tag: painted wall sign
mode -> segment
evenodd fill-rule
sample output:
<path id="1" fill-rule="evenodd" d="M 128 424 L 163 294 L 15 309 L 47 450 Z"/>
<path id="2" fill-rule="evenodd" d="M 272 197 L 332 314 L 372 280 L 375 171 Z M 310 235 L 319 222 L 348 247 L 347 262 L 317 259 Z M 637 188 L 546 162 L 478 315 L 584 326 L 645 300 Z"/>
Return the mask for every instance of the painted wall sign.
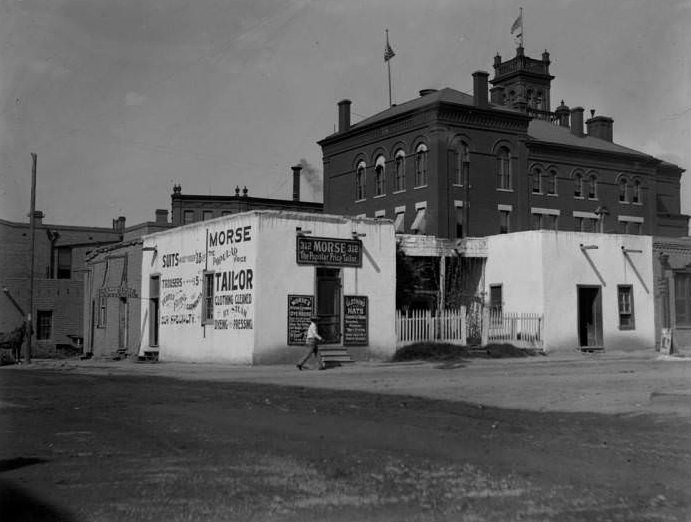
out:
<path id="1" fill-rule="evenodd" d="M 346 346 L 364 346 L 369 344 L 368 339 L 368 296 L 360 296 L 346 295 L 344 298 L 344 331 L 343 344 Z"/>
<path id="2" fill-rule="evenodd" d="M 297 236 L 296 241 L 296 259 L 298 265 L 324 265 L 344 267 L 362 267 L 362 242 L 358 240 L 313 237 Z"/>
<path id="3" fill-rule="evenodd" d="M 305 343 L 307 330 L 309 326 L 314 307 L 314 297 L 311 295 L 292 295 L 288 295 L 287 342 L 288 345 L 304 345 Z"/>
<path id="4" fill-rule="evenodd" d="M 136 288 L 126 287 L 123 286 L 119 287 L 103 287 L 98 289 L 98 293 L 99 297 L 111 297 L 130 298 L 134 298 L 138 297 L 138 293 Z"/>

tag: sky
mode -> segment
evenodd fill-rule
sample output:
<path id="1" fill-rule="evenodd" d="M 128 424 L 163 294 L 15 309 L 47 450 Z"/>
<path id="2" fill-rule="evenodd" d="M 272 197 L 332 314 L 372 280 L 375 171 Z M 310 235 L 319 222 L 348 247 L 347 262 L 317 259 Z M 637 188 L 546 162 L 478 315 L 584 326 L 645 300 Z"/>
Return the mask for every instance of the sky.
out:
<path id="1" fill-rule="evenodd" d="M 477 70 L 492 72 L 493 57 L 511 58 L 516 52 L 509 28 L 523 7 L 525 54 L 538 59 L 546 48 L 552 56 L 552 110 L 561 102 L 614 118 L 614 142 L 657 156 L 691 171 L 691 59 L 691 0 L 194 0 L 0 0 L 0 219 L 26 221 L 30 206 L 31 152 L 38 154 L 36 208 L 44 212 L 46 223 L 111 227 L 113 217 L 126 216 L 128 225 L 153 220 L 155 208 L 169 209 L 173 184 L 181 184 L 183 194 L 233 194 L 236 186 L 249 188 L 249 196 L 292 199 L 292 165 L 303 162 L 302 198 L 321 202 L 322 157 L 317 141 L 332 133 L 338 120 L 337 101 L 352 99 L 353 123 L 388 108 L 387 72 L 383 58 L 386 28 L 396 55 L 390 62 L 395 104 L 417 97 L 419 89 L 451 87 L 472 94 L 472 73 Z M 682 181 L 682 212 L 691 213 L 691 172 Z"/>

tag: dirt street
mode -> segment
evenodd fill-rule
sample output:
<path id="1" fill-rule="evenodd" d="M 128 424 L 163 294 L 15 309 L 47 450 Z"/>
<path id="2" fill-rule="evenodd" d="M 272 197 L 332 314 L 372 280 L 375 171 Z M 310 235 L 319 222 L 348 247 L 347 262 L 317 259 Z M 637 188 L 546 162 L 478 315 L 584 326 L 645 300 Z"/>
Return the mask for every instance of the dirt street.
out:
<path id="1" fill-rule="evenodd" d="M 691 362 L 616 355 L 607 356 L 468 361 L 451 364 L 361 364 L 332 370 L 299 372 L 291 367 L 242 368 L 226 366 L 108 362 L 37 362 L 29 367 L 0 368 L 0 512 L 3 520 L 160 520 L 357 521 L 498 520 L 572 521 L 613 520 L 689 520 L 691 514 L 691 411 L 689 404 Z"/>

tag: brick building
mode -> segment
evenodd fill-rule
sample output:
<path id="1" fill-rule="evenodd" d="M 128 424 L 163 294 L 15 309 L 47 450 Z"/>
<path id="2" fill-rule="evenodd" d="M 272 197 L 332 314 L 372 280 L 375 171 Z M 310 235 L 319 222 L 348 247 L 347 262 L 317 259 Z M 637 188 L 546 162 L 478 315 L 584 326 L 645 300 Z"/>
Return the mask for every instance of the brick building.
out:
<path id="1" fill-rule="evenodd" d="M 142 257 L 142 236 L 173 228 L 172 224 L 168 223 L 168 210 L 157 209 L 155 221 L 143 223 L 123 229 L 122 241 L 96 249 L 86 256 L 86 267 L 83 285 L 84 290 L 83 313 L 84 351 L 97 357 L 116 355 L 125 356 L 135 353 L 139 345 L 141 325 L 140 308 Z"/>
<path id="2" fill-rule="evenodd" d="M 494 77 L 483 71 L 474 72 L 474 89 L 471 95 L 449 88 L 421 90 L 420 97 L 392 107 L 352 125 L 349 100 L 340 101 L 338 131 L 319 141 L 324 157 L 324 211 L 329 213 L 394 219 L 397 233 L 425 234 L 450 239 L 484 236 L 531 229 L 547 229 L 675 236 L 688 235 L 688 216 L 680 213 L 680 179 L 684 169 L 614 142 L 613 118 L 593 114 L 585 121 L 582 107 L 568 108 L 563 102 L 552 112 L 550 58 L 546 51 L 539 60 L 526 57 L 522 47 L 517 48 L 516 56 L 504 62 L 498 54 L 494 60 Z"/>
<path id="3" fill-rule="evenodd" d="M 123 235 L 125 217 L 113 220 L 113 228 L 57 225 L 43 223 L 43 212 L 37 211 L 35 215 L 34 294 L 33 304 L 34 342 L 33 352 L 39 356 L 52 354 L 61 345 L 69 345 L 82 336 L 82 308 L 85 256 L 97 248 L 120 241 Z M 0 285 L 19 305 L 26 314 L 29 310 L 29 298 L 31 255 L 30 224 L 0 220 Z M 1 295 L 0 300 L 0 332 L 7 332 L 21 325 L 23 318 L 7 295 Z"/>
<path id="4" fill-rule="evenodd" d="M 297 165 L 292 168 L 293 196 L 290 200 L 280 199 L 250 197 L 246 187 L 241 191 L 236 187 L 234 196 L 216 195 L 200 195 L 182 194 L 180 185 L 174 185 L 173 192 L 171 196 L 172 216 L 172 225 L 178 226 L 248 211 L 257 210 L 276 210 L 318 213 L 323 211 L 323 203 L 300 201 L 300 183 L 302 166 Z"/>

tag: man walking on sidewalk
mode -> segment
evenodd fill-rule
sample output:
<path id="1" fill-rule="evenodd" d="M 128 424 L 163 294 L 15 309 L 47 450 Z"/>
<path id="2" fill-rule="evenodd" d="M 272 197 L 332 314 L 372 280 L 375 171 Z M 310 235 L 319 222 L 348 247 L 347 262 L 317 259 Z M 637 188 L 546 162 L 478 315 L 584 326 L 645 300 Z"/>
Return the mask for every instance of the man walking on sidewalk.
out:
<path id="1" fill-rule="evenodd" d="M 308 351 L 301 360 L 297 363 L 296 367 L 301 371 L 309 358 L 313 355 L 319 362 L 318 353 L 318 342 L 324 340 L 318 333 L 316 321 L 317 321 L 319 316 L 313 315 L 306 335 L 306 344 L 308 347 Z M 320 369 L 324 369 L 324 365 L 320 362 Z"/>

